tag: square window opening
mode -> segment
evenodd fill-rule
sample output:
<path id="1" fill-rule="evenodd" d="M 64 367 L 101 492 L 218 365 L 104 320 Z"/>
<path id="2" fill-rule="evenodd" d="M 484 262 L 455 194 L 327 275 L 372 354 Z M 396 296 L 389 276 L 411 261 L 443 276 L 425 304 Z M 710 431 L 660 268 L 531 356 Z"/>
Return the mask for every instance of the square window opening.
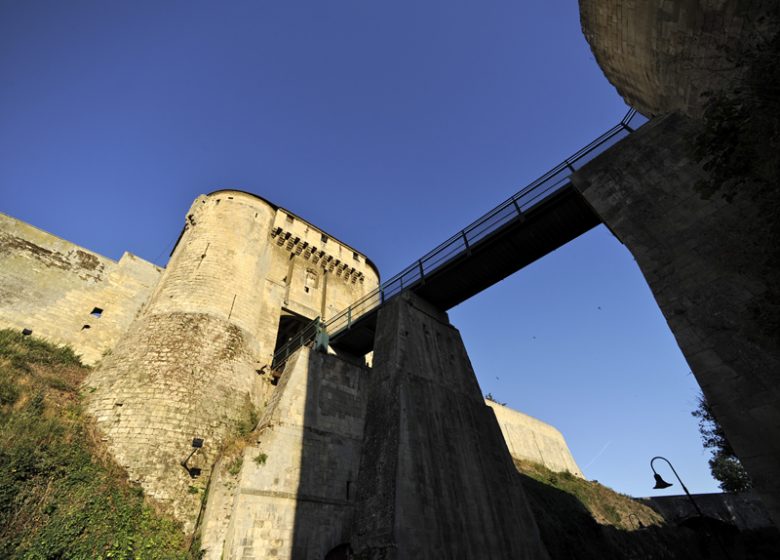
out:
<path id="1" fill-rule="evenodd" d="M 94 307 L 92 311 L 91 310 L 90 315 L 94 317 L 99 318 L 101 317 L 103 313 L 103 309 L 96 307 Z"/>

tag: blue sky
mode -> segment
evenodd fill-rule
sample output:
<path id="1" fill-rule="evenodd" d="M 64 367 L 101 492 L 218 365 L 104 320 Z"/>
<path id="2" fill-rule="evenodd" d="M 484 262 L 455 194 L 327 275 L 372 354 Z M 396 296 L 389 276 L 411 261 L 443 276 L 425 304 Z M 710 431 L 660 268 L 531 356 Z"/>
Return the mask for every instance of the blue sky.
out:
<path id="1" fill-rule="evenodd" d="M 290 209 L 370 256 L 386 279 L 617 122 L 627 109 L 598 68 L 580 30 L 576 0 L 383 2 L 334 0 L 327 2 L 78 2 L 4 1 L 0 11 L 0 210 L 107 256 L 117 258 L 126 250 L 163 266 L 193 198 L 222 187 L 252 191 Z M 461 331 L 484 392 L 561 429 L 585 475 L 628 494 L 650 495 L 652 480 L 647 461 L 656 453 L 669 457 L 693 492 L 716 491 L 692 416 L 698 388 L 632 256 L 601 226 L 451 311 L 451 320 Z"/>

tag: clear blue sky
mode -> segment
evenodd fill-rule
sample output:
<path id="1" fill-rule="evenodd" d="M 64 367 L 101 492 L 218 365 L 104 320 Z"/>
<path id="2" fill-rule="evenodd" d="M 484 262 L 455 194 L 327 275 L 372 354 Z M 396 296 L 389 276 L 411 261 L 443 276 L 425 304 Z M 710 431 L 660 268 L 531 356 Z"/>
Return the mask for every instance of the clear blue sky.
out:
<path id="1" fill-rule="evenodd" d="M 294 211 L 369 255 L 387 278 L 614 124 L 627 110 L 597 66 L 580 31 L 576 0 L 379 2 L 367 1 L 138 2 L 3 1 L 0 11 L 0 210 L 114 259 L 126 250 L 163 265 L 193 198 L 221 187 L 252 191 Z M 630 495 L 652 494 L 648 459 L 659 453 L 671 459 L 692 492 L 716 491 L 690 410 L 695 407 L 696 384 L 631 255 L 602 226 L 450 312 L 453 323 L 461 330 L 484 392 L 560 428 L 585 474 Z"/>

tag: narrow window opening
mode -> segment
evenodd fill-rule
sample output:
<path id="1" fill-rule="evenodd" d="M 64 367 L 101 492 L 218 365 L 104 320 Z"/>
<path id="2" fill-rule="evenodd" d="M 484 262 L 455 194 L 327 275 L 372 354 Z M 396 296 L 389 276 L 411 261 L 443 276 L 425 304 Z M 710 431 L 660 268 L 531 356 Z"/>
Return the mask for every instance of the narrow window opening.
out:
<path id="1" fill-rule="evenodd" d="M 228 196 L 229 201 L 230 200 L 233 200 L 233 197 L 232 196 Z"/>
<path id="2" fill-rule="evenodd" d="M 321 234 L 321 242 L 323 243 L 327 243 L 329 239 L 327 235 L 323 234 Z"/>
<path id="3" fill-rule="evenodd" d="M 310 290 L 309 287 L 304 287 L 304 289 L 305 293 L 309 293 Z"/>
<path id="4" fill-rule="evenodd" d="M 357 252 L 353 252 L 353 258 L 354 260 L 359 262 L 359 254 Z"/>
<path id="5" fill-rule="evenodd" d="M 29 336 L 31 335 L 33 331 L 30 329 L 26 328 L 22 330 L 22 335 L 25 336 Z"/>
<path id="6" fill-rule="evenodd" d="M 81 329 L 82 331 L 88 329 L 89 329 L 92 327 L 88 324 L 84 324 Z"/>
<path id="7" fill-rule="evenodd" d="M 96 318 L 100 318 L 102 316 L 103 310 L 103 309 L 96 307 L 94 307 L 92 311 L 91 310 L 90 315 Z"/>
<path id="8" fill-rule="evenodd" d="M 294 221 L 294 217 L 288 214 L 286 216 L 286 222 L 290 224 L 292 224 Z"/>

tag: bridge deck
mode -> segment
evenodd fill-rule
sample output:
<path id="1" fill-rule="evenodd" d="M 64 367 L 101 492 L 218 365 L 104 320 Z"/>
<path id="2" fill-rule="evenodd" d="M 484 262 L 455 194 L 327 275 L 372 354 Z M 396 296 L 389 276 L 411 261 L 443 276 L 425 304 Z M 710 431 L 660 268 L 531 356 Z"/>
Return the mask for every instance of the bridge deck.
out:
<path id="1" fill-rule="evenodd" d="M 525 212 L 471 246 L 467 252 L 462 253 L 431 273 L 405 287 L 442 309 L 448 310 L 483 290 L 562 246 L 601 223 L 600 219 L 577 191 L 568 183 Z M 332 336 L 330 343 L 335 349 L 358 355 L 362 355 L 372 350 L 378 309 L 374 308 L 357 319 L 349 327 Z"/>
<path id="2" fill-rule="evenodd" d="M 573 172 L 632 132 L 647 120 L 632 109 L 619 123 L 504 202 L 500 204 L 376 289 L 324 323 L 317 319 L 277 350 L 272 361 L 272 368 L 280 368 L 289 356 L 302 345 L 314 342 L 318 345 L 326 345 L 326 332 L 333 348 L 361 356 L 372 349 L 378 311 L 384 303 L 409 289 L 442 309 L 447 310 L 565 244 L 601 222 L 595 213 L 569 182 Z"/>

